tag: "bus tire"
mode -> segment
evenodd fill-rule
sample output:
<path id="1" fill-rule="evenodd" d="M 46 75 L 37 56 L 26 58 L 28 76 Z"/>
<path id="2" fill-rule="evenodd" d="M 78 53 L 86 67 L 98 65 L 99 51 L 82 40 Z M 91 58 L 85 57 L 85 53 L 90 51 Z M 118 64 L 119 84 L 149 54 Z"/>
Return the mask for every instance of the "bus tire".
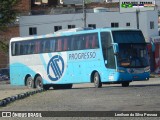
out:
<path id="1" fill-rule="evenodd" d="M 94 86 L 97 88 L 101 88 L 102 86 L 101 79 L 100 81 L 100 76 L 98 72 L 95 72 L 93 80 L 94 82 Z"/>
<path id="2" fill-rule="evenodd" d="M 42 89 L 43 88 L 43 84 L 42 77 L 41 76 L 37 76 L 35 80 L 35 87 L 38 89 Z"/>
<path id="3" fill-rule="evenodd" d="M 33 81 L 32 77 L 28 77 L 26 81 L 26 84 L 27 88 L 33 88 Z"/>
<path id="4" fill-rule="evenodd" d="M 128 87 L 129 86 L 129 82 L 124 82 L 123 84 L 122 82 L 122 87 Z"/>

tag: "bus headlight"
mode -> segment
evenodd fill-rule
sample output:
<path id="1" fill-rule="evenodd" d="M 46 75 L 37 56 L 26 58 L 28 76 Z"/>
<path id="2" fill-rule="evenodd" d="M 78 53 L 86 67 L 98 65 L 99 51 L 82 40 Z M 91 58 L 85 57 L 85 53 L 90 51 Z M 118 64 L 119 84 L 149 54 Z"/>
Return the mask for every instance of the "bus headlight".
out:
<path id="1" fill-rule="evenodd" d="M 118 69 L 115 71 L 118 72 L 124 73 L 125 71 L 126 70 Z"/>
<path id="2" fill-rule="evenodd" d="M 149 66 L 145 68 L 144 67 L 144 72 L 150 72 L 150 66 Z"/>

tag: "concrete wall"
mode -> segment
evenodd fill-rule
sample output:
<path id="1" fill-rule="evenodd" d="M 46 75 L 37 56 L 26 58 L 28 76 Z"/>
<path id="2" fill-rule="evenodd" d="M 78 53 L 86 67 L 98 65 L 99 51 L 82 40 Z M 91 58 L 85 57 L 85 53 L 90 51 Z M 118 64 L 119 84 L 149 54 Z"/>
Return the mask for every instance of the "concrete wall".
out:
<path id="1" fill-rule="evenodd" d="M 60 15 L 51 15 L 31 16 L 22 16 L 20 19 L 20 36 L 29 36 L 29 27 L 37 27 L 37 33 L 38 35 L 52 33 L 54 32 L 54 26 L 62 26 L 62 29 L 67 29 L 68 27 L 68 25 L 76 25 L 76 27 L 83 27 L 83 14 L 62 14 Z M 119 23 L 119 27 L 123 27 L 126 28 L 126 27 L 126 23 L 130 22 L 130 27 L 127 27 L 128 28 L 136 28 L 137 26 L 136 17 L 136 13 L 128 13 L 110 12 L 104 12 L 100 13 L 87 13 L 87 25 L 90 24 L 96 24 L 97 29 L 98 28 L 107 27 L 111 27 L 111 23 L 113 22 L 117 22 Z M 140 12 L 139 15 L 139 20 L 140 28 L 145 36 L 147 42 L 148 42 L 151 36 L 157 36 L 158 34 L 158 16 L 157 11 L 148 11 L 146 12 Z M 150 21 L 154 21 L 154 29 L 150 29 Z"/>

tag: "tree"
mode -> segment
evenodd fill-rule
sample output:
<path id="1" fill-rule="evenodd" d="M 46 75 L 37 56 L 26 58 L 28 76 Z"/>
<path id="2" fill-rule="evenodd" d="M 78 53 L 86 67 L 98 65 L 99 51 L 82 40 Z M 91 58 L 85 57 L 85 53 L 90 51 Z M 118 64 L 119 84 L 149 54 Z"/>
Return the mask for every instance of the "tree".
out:
<path id="1" fill-rule="evenodd" d="M 3 33 L 7 30 L 7 26 L 8 28 L 12 23 L 13 25 L 17 16 L 18 11 L 19 12 L 16 8 L 16 5 L 21 1 L 19 0 L 0 0 L 0 51 L 2 51 L 7 54 L 8 52 L 8 42 L 6 42 L 7 40 L 2 37 Z"/>
<path id="2" fill-rule="evenodd" d="M 16 18 L 18 10 L 17 12 L 16 8 L 17 7 L 15 7 L 20 0 L 0 0 L 0 31 L 5 30 L 3 28 L 9 25 L 9 24 L 14 22 Z"/>

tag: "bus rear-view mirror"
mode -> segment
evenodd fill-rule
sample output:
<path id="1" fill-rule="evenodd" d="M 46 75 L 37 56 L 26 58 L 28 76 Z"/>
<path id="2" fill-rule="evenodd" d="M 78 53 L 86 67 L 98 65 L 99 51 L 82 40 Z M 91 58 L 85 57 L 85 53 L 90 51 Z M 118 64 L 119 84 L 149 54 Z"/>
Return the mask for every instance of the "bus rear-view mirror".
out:
<path id="1" fill-rule="evenodd" d="M 117 43 L 113 43 L 113 48 L 115 56 L 116 55 L 119 53 L 119 47 Z"/>

